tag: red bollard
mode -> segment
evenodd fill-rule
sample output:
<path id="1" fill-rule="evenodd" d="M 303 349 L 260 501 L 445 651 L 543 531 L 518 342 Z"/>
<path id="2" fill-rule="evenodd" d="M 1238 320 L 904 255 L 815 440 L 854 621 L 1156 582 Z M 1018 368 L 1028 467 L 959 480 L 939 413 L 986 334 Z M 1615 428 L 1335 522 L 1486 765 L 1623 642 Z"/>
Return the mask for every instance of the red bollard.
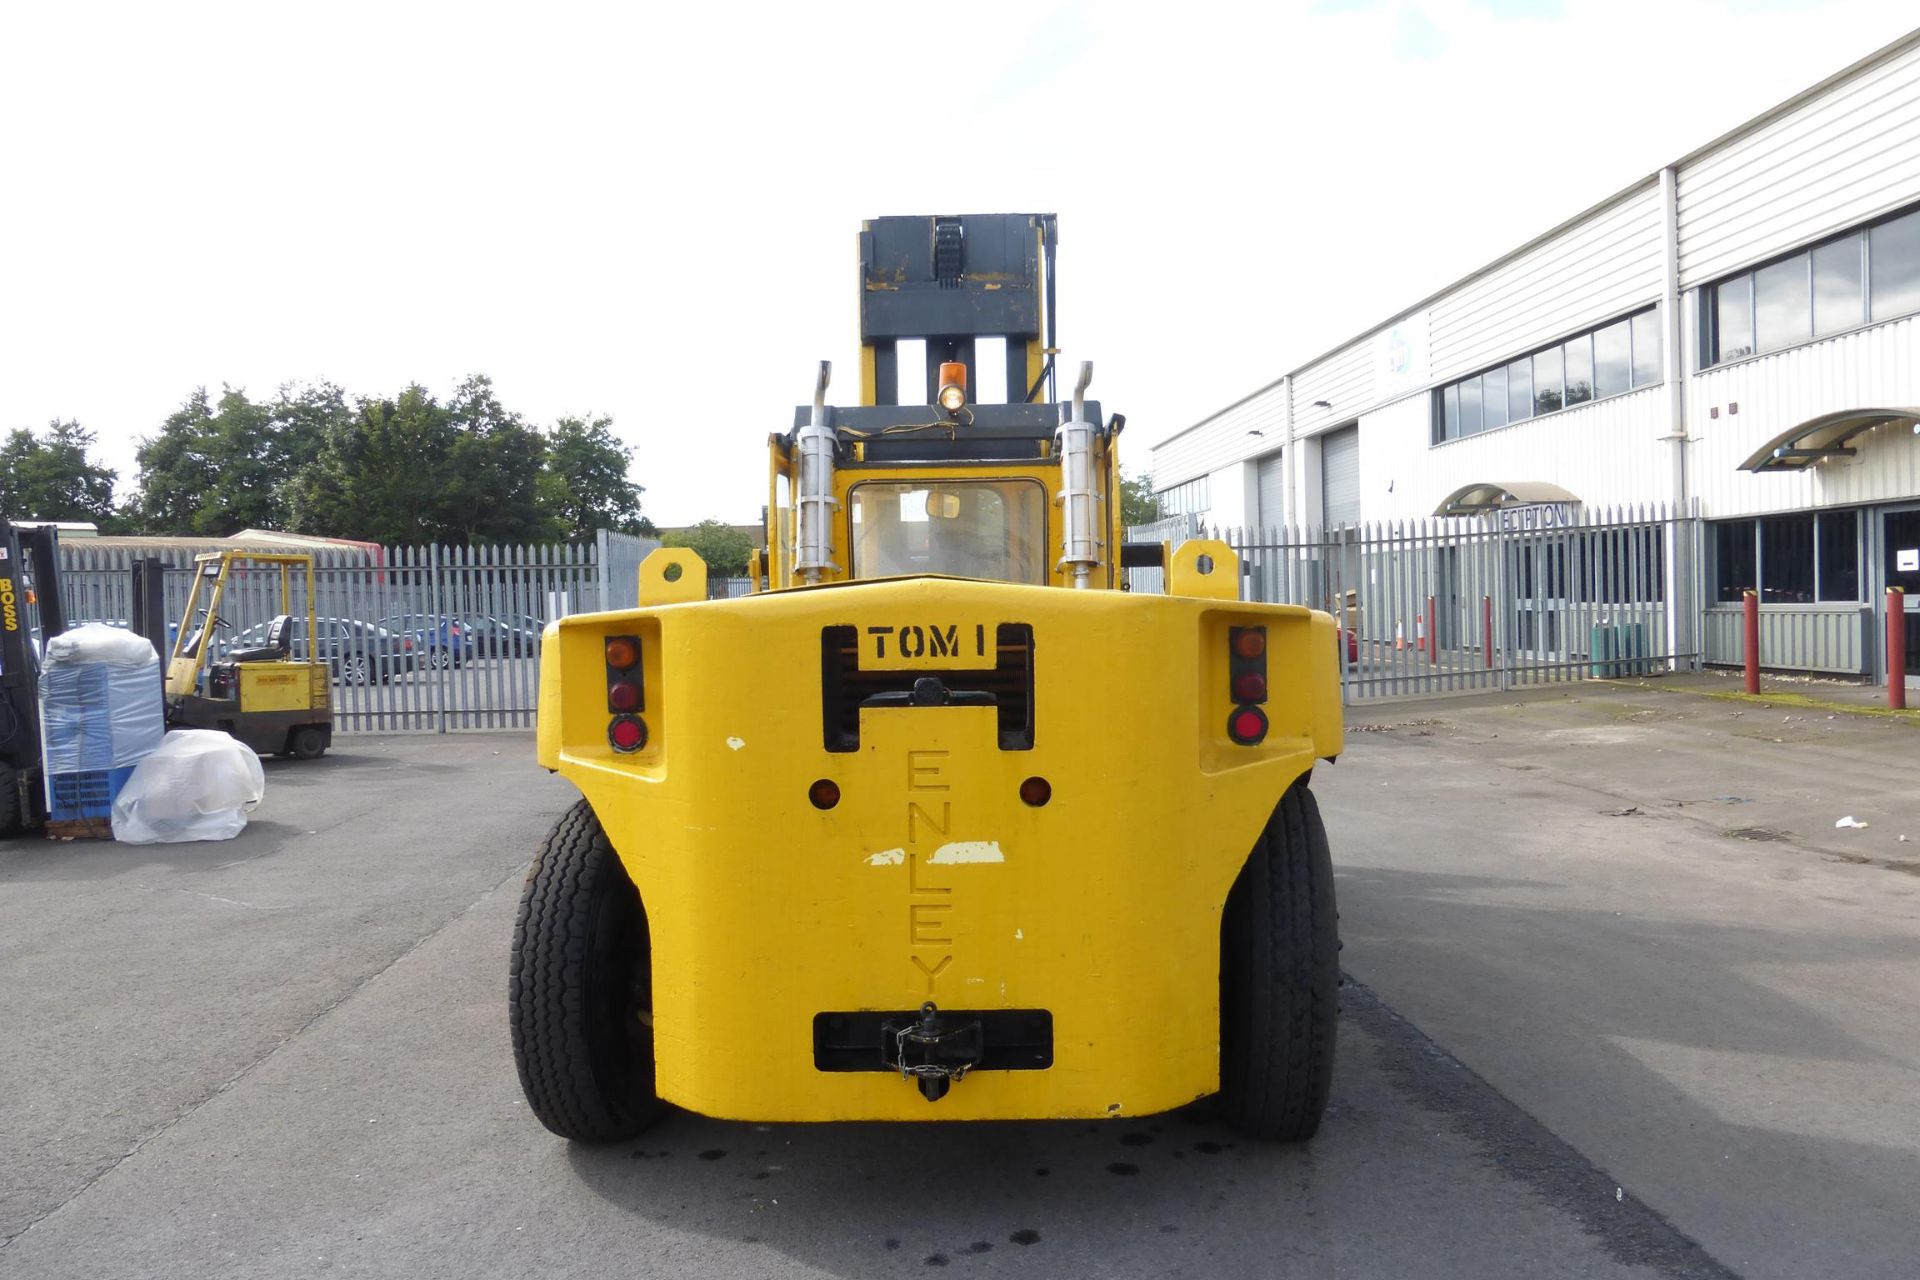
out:
<path id="1" fill-rule="evenodd" d="M 1493 610 L 1491 596 L 1483 596 L 1483 638 L 1486 666 L 1490 671 L 1494 665 Z"/>
<path id="2" fill-rule="evenodd" d="M 1427 632 L 1430 661 L 1431 665 L 1438 665 L 1438 646 L 1436 620 L 1435 597 L 1430 595 L 1427 601 Z"/>
<path id="3" fill-rule="evenodd" d="M 1906 632 L 1903 588 L 1890 586 L 1887 590 L 1887 663 L 1889 683 L 1889 708 L 1897 710 L 1906 710 Z"/>
<path id="4" fill-rule="evenodd" d="M 1760 694 L 1760 654 L 1759 599 L 1756 591 L 1749 589 L 1743 593 L 1744 625 L 1745 691 L 1749 694 Z"/>

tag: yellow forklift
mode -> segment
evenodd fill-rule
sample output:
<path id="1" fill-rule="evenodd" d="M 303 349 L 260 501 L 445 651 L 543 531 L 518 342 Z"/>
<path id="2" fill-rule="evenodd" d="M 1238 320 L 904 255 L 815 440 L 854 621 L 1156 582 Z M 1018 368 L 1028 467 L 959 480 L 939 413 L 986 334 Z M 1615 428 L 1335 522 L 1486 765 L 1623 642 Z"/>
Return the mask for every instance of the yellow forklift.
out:
<path id="1" fill-rule="evenodd" d="M 195 556 L 192 587 L 167 665 L 165 685 L 168 727 L 213 729 L 226 732 L 262 755 L 279 754 L 301 759 L 319 758 L 331 744 L 330 667 L 316 648 L 314 557 L 308 554 L 220 551 Z M 219 652 L 218 633 L 232 629 L 220 610 L 238 571 L 254 568 L 278 569 L 278 611 L 265 626 L 261 643 Z M 292 613 L 295 571 L 304 575 L 304 616 Z"/>
<path id="2" fill-rule="evenodd" d="M 1338 947 L 1330 849 L 1307 781 L 1343 745 L 1334 620 L 1308 608 L 1242 601 L 1236 553 L 1219 540 L 1123 546 L 1117 445 L 1124 421 L 1087 399 L 1088 364 L 1066 400 L 1054 400 L 1053 215 L 876 218 L 861 232 L 861 404 L 827 405 L 828 366 L 787 430 L 771 436 L 766 538 L 748 597 L 708 600 L 705 566 L 686 549 L 657 550 L 641 565 L 638 609 L 566 617 L 544 631 L 537 757 L 583 793 L 537 851 L 518 911 L 508 1005 L 518 1074 L 533 1112 L 551 1131 L 581 1142 L 630 1138 L 672 1104 L 708 1116 L 750 1121 L 1112 1119 L 1166 1111 L 1216 1093 L 1223 1116 L 1253 1136 L 1300 1141 L 1315 1133 L 1327 1099 L 1334 1051 Z M 1005 403 L 975 401 L 988 337 L 1004 344 Z M 1159 567 L 1165 594 L 1129 593 L 1127 567 Z M 906 340 L 925 343 L 925 370 L 900 367 Z"/>

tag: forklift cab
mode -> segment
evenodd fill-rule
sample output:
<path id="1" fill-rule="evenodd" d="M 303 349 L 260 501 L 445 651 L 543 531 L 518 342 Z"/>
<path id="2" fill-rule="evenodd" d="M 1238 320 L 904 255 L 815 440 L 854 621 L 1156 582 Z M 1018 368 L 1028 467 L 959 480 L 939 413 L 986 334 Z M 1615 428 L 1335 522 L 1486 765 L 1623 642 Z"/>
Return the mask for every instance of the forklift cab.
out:
<path id="1" fill-rule="evenodd" d="M 261 754 L 282 754 L 310 760 L 323 754 L 331 742 L 330 674 L 326 663 L 292 657 L 296 622 L 304 622 L 309 636 L 315 632 L 313 559 L 310 555 L 224 551 L 196 556 L 193 583 L 181 625 L 167 665 L 166 689 L 169 727 L 206 728 L 227 732 Z M 263 643 L 215 655 L 218 631 L 231 627 L 220 612 L 239 573 L 254 568 L 278 569 L 278 612 L 269 623 Z M 292 613 L 295 570 L 304 571 L 304 614 Z"/>

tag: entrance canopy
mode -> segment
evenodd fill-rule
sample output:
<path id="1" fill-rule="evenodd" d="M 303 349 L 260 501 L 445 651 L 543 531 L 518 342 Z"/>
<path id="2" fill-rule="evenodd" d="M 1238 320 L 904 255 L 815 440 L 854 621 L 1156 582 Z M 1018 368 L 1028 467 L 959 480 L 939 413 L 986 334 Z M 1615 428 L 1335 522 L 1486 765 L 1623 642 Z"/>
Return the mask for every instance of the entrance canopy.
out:
<path id="1" fill-rule="evenodd" d="M 1852 456 L 1857 451 L 1849 445 L 1852 440 L 1882 425 L 1920 423 L 1920 408 L 1863 408 L 1836 412 L 1814 417 L 1775 437 L 1740 465 L 1740 469 L 1756 472 L 1775 471 L 1802 471 L 1817 463 L 1831 458 Z"/>
<path id="2" fill-rule="evenodd" d="M 1579 504 L 1580 498 L 1558 486 L 1543 482 L 1525 482 L 1503 483 L 1479 482 L 1462 487 L 1448 496 L 1435 511 L 1436 516 L 1474 516 L 1502 508 L 1551 504 Z"/>

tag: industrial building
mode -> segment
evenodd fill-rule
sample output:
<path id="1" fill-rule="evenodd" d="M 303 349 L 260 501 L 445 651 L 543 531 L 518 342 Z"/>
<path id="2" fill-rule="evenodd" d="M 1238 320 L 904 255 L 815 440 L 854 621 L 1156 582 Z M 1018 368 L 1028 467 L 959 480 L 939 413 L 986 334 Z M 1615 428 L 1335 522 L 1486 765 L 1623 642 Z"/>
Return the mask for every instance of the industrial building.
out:
<path id="1" fill-rule="evenodd" d="M 1738 662 L 1741 593 L 1759 591 L 1766 666 L 1883 679 L 1885 588 L 1904 587 L 1910 651 L 1920 635 L 1920 411 L 1920 31 L 1914 32 L 1694 151 L 1153 447 L 1152 473 L 1164 513 L 1214 528 L 1338 527 L 1439 517 L 1462 528 L 1522 531 L 1581 523 L 1586 512 L 1660 508 L 1687 539 L 1658 553 L 1673 589 L 1661 592 L 1673 649 L 1713 664 Z"/>

